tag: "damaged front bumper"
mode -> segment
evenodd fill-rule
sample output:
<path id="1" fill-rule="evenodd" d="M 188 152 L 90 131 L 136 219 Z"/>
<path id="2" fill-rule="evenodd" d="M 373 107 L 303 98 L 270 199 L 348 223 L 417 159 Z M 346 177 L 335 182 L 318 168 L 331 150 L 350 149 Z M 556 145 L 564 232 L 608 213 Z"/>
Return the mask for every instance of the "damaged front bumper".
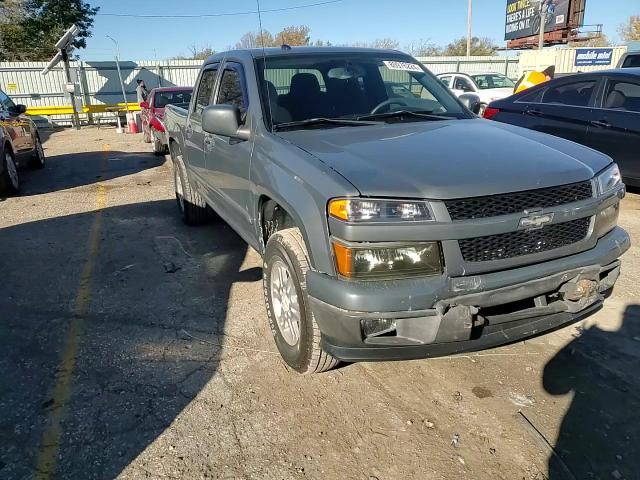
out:
<path id="1" fill-rule="evenodd" d="M 527 338 L 581 319 L 599 309 L 605 296 L 610 292 L 621 271 L 618 257 L 630 247 L 629 235 L 619 227 L 599 239 L 595 248 L 572 256 L 500 272 L 460 277 L 440 277 L 384 282 L 351 282 L 339 280 L 316 272 L 308 272 L 307 283 L 313 313 L 322 333 L 323 348 L 337 358 L 346 361 L 415 359 L 489 348 Z"/>

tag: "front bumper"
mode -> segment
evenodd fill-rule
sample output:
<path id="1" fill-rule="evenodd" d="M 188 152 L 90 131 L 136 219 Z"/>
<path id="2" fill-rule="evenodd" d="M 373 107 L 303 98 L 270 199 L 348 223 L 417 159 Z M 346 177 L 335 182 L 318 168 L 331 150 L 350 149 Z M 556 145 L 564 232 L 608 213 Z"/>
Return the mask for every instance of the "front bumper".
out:
<path id="1" fill-rule="evenodd" d="M 620 266 L 619 258 L 630 246 L 629 235 L 622 229 L 618 227 L 599 239 L 594 249 L 546 262 L 494 273 L 455 277 L 442 276 L 418 279 L 378 282 L 348 282 L 315 272 L 308 272 L 307 283 L 313 313 L 322 333 L 323 348 L 337 358 L 345 361 L 414 359 L 489 348 L 539 334 L 584 318 L 600 308 L 605 294 L 612 288 L 619 274 Z M 365 336 L 360 323 L 368 319 L 392 319 L 396 329 L 381 336 Z M 580 299 L 575 296 L 575 287 L 581 279 L 591 286 Z"/>

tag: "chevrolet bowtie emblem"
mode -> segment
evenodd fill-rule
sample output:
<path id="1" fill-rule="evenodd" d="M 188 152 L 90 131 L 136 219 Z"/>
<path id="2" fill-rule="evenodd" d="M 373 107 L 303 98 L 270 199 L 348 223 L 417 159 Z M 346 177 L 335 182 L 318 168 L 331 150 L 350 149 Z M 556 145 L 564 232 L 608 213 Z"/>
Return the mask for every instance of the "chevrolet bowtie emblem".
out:
<path id="1" fill-rule="evenodd" d="M 519 229 L 530 230 L 538 229 L 552 222 L 554 214 L 550 213 L 548 214 L 541 214 L 529 215 L 520 219 L 519 224 Z"/>

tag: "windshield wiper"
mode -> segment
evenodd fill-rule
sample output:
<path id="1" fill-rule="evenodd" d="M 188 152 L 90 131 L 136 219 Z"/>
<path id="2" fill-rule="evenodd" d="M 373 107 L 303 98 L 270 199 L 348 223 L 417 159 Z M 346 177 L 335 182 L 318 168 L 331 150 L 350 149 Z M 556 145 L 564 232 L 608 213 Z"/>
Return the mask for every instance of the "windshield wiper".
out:
<path id="1" fill-rule="evenodd" d="M 326 125 L 327 126 L 353 126 L 374 125 L 379 122 L 364 121 L 359 118 L 357 119 L 342 119 L 318 117 L 320 118 L 312 118 L 299 121 L 295 121 L 280 123 L 274 125 L 274 130 L 280 130 L 294 128 L 300 128 L 318 126 Z"/>
<path id="2" fill-rule="evenodd" d="M 371 120 L 407 117 L 417 118 L 427 120 L 450 120 L 453 118 L 440 115 L 433 114 L 432 111 L 420 111 L 401 110 L 397 111 L 362 115 L 355 118 L 358 120 Z"/>

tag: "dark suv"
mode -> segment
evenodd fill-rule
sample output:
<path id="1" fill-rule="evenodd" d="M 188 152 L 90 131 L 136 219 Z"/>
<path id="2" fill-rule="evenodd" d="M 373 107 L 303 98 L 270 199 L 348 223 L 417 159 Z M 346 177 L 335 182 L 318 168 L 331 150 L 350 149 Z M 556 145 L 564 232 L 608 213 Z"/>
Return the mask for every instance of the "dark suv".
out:
<path id="1" fill-rule="evenodd" d="M 26 115 L 26 107 L 20 104 L 16 105 L 4 92 L 0 90 L 0 194 L 14 194 L 18 192 L 20 187 L 18 168 L 28 165 L 37 168 L 42 168 L 45 164 L 45 155 L 37 128 L 31 118 Z"/>

